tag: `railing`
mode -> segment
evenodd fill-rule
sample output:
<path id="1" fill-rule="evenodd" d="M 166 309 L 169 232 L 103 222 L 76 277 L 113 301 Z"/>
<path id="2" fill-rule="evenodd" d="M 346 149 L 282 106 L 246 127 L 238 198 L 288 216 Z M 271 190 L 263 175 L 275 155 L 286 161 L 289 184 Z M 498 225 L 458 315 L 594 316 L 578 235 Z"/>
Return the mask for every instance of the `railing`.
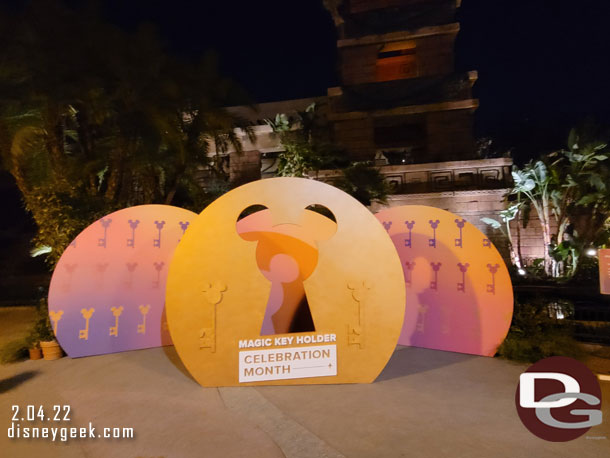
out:
<path id="1" fill-rule="evenodd" d="M 513 161 L 509 158 L 496 158 L 490 159 L 402 165 L 382 165 L 377 168 L 391 186 L 393 194 L 405 194 L 473 190 L 505 189 L 511 186 L 512 182 L 510 171 Z M 340 176 L 341 172 L 337 170 L 325 170 L 317 173 L 314 177 L 322 181 L 332 183 Z"/>

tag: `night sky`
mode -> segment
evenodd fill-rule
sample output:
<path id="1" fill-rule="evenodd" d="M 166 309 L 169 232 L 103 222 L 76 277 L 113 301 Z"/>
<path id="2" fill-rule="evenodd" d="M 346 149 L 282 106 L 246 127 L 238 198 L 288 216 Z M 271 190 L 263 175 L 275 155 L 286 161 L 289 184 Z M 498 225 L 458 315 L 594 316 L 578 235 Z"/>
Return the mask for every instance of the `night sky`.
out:
<path id="1" fill-rule="evenodd" d="M 569 128 L 592 116 L 601 126 L 610 126 L 610 0 L 464 0 L 458 18 L 461 23 L 456 49 L 456 66 L 458 71 L 479 70 L 479 79 L 475 86 L 475 96 L 481 100 L 476 115 L 476 136 L 492 136 L 499 150 L 512 147 L 518 163 L 540 153 L 564 146 Z M 319 0 L 206 1 L 178 0 L 99 0 L 103 14 L 109 21 L 132 31 L 142 22 L 153 23 L 169 51 L 188 59 L 196 59 L 208 50 L 214 50 L 218 56 L 222 72 L 242 84 L 257 102 L 324 95 L 327 88 L 339 84 L 336 72 L 336 40 L 334 24 Z M 15 190 L 3 172 L 1 191 L 4 209 L 10 209 L 0 229 L 5 231 L 19 215 L 23 215 Z M 0 5 L 15 9 L 24 4 L 24 0 L 0 0 Z M 83 4 L 81 0 L 68 0 L 71 5 Z"/>
<path id="2" fill-rule="evenodd" d="M 475 86 L 475 96 L 481 100 L 476 116 L 476 136 L 492 136 L 501 148 L 515 147 L 516 159 L 520 161 L 544 151 L 564 146 L 569 128 L 592 116 L 601 125 L 610 125 L 610 2 L 606 0 L 463 0 L 458 17 L 461 27 L 456 46 L 456 66 L 458 71 L 479 70 L 479 79 Z M 260 102 L 324 95 L 328 87 L 338 85 L 335 28 L 320 0 L 202 1 L 180 0 L 98 0 L 106 20 L 132 31 L 141 23 L 153 24 L 170 52 L 189 59 L 196 59 L 210 49 L 218 55 L 222 71 L 247 89 L 255 101 Z M 0 0 L 1 4 L 16 6 L 24 4 L 25 0 Z M 83 4 L 86 0 L 66 0 L 71 5 Z"/>
<path id="3" fill-rule="evenodd" d="M 542 151 L 564 146 L 569 128 L 592 116 L 601 125 L 610 124 L 610 2 L 603 0 L 463 0 L 458 19 L 461 25 L 456 48 L 456 66 L 458 71 L 479 70 L 479 80 L 475 86 L 475 96 L 481 99 L 476 118 L 476 136 L 492 136 L 500 148 L 515 147 L 516 160 L 521 161 Z M 170 51 L 195 59 L 208 49 L 214 49 L 218 54 L 223 72 L 243 85 L 258 102 L 322 95 L 326 93 L 326 88 L 337 85 L 335 27 L 320 0 L 292 1 L 285 0 L 198 2 L 186 1 L 107 0 L 102 2 L 106 18 L 124 27 L 133 28 L 142 21 L 154 23 Z"/>

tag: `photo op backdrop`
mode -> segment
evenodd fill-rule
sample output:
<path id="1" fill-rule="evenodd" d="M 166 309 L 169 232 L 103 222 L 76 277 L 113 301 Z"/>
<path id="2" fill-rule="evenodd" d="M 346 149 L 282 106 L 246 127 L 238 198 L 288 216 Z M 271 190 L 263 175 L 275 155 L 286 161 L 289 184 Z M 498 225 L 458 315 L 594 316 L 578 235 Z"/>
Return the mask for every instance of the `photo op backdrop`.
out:
<path id="1" fill-rule="evenodd" d="M 142 205 L 119 210 L 104 217 L 89 226 L 79 234 L 65 250 L 54 270 L 49 289 L 49 313 L 54 332 L 62 348 L 72 357 L 78 357 L 161 346 L 171 344 L 164 313 L 165 289 L 168 268 L 175 249 L 196 214 L 188 210 L 166 205 Z"/>
<path id="2" fill-rule="evenodd" d="M 499 252 L 487 237 L 473 225 L 457 215 L 438 208 L 417 205 L 393 207 L 381 211 L 375 215 L 391 236 L 402 263 L 406 293 L 405 318 L 399 344 L 487 356 L 493 356 L 508 333 L 513 314 L 513 288 L 507 268 Z"/>
<path id="3" fill-rule="evenodd" d="M 385 366 L 395 348 L 404 316 L 405 290 L 400 261 L 391 240 L 384 229 L 366 207 L 339 189 L 317 181 L 299 178 L 273 178 L 246 184 L 222 196 L 205 209 L 194 221 L 177 248 L 169 271 L 166 304 L 169 328 L 178 355 L 192 376 L 203 386 L 223 386 L 277 384 L 314 384 L 372 382 Z M 251 208 L 260 210 L 245 217 Z"/>

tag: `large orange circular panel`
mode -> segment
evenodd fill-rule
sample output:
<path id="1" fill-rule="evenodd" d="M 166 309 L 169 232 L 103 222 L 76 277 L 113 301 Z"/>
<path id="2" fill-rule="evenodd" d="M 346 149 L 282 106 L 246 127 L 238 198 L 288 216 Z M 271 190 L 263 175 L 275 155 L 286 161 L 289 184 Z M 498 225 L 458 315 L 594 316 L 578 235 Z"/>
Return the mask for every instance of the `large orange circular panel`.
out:
<path id="1" fill-rule="evenodd" d="M 220 197 L 196 218 L 176 250 L 169 272 L 166 303 L 170 332 L 180 358 L 196 380 L 204 386 L 372 382 L 391 357 L 400 333 L 404 312 L 405 293 L 402 269 L 395 249 L 385 230 L 365 207 L 339 189 L 317 181 L 297 178 L 275 178 L 247 184 Z M 238 221 L 243 211 L 254 204 L 268 208 Z M 329 218 L 307 208 L 313 205 L 322 206 L 332 214 Z"/>
<path id="2" fill-rule="evenodd" d="M 489 356 L 493 356 L 506 336 L 511 323 L 513 308 L 513 288 L 507 268 L 499 252 L 487 237 L 473 225 L 457 215 L 441 209 L 425 206 L 401 206 L 387 209 L 375 214 L 392 238 L 400 257 L 404 271 L 404 280 L 407 292 L 405 318 L 399 344 Z"/>

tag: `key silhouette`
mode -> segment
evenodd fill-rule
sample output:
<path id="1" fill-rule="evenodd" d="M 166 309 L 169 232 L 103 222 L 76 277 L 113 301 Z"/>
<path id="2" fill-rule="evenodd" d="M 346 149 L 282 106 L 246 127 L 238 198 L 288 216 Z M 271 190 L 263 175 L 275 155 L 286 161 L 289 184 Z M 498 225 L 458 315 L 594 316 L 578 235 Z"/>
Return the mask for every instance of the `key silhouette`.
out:
<path id="1" fill-rule="evenodd" d="M 405 221 L 405 224 L 407 227 L 409 235 L 408 238 L 406 238 L 404 242 L 404 246 L 407 247 L 411 248 L 412 246 L 412 230 L 415 224 L 415 221 Z"/>
<path id="2" fill-rule="evenodd" d="M 487 263 L 487 267 L 490 272 L 492 277 L 492 281 L 491 284 L 487 284 L 487 292 L 491 293 L 495 295 L 495 275 L 500 267 L 499 264 L 492 265 Z"/>
<path id="3" fill-rule="evenodd" d="M 153 241 L 153 247 L 161 247 L 161 233 L 163 228 L 165 224 L 165 221 L 155 221 L 154 223 L 156 227 L 158 232 L 158 236 Z"/>
<path id="4" fill-rule="evenodd" d="M 65 269 L 68 275 L 68 279 L 66 283 L 63 284 L 63 291 L 67 292 L 70 291 L 74 272 L 77 266 L 77 264 L 65 264 Z"/>
<path id="5" fill-rule="evenodd" d="M 491 240 L 487 238 L 484 238 L 483 241 L 483 245 L 484 247 L 488 247 L 491 248 Z"/>
<path id="6" fill-rule="evenodd" d="M 387 232 L 388 231 L 391 229 L 392 224 L 391 220 L 390 222 L 384 222 L 386 221 L 382 222 L 383 225 Z"/>
<path id="7" fill-rule="evenodd" d="M 49 311 L 49 315 L 51 320 L 53 323 L 53 331 L 56 336 L 57 334 L 58 322 L 60 321 L 63 315 L 63 310 L 58 310 L 60 311 Z"/>
<path id="8" fill-rule="evenodd" d="M 111 219 L 101 219 L 100 222 L 103 228 L 103 237 L 99 238 L 98 241 L 98 246 L 105 248 L 107 247 L 107 231 L 112 221 Z"/>
<path id="9" fill-rule="evenodd" d="M 79 339 L 81 339 L 88 340 L 89 332 L 89 321 L 95 310 L 94 308 L 86 309 L 84 308 L 80 310 L 83 317 L 85 320 L 85 329 L 79 330 Z"/>
<path id="10" fill-rule="evenodd" d="M 437 290 L 438 288 L 438 271 L 439 271 L 442 264 L 441 262 L 436 263 L 432 262 L 430 264 L 433 271 L 434 278 L 435 279 L 430 282 L 430 289 Z"/>
<path id="11" fill-rule="evenodd" d="M 212 313 L 211 326 L 205 328 L 201 328 L 199 332 L 199 348 L 210 348 L 213 354 L 216 349 L 216 338 L 217 306 L 222 302 L 223 294 L 227 289 L 227 286 L 223 282 L 217 281 L 211 283 L 208 282 L 204 283 L 202 290 L 206 301 L 211 307 Z"/>
<path id="12" fill-rule="evenodd" d="M 357 316 L 358 314 L 358 322 L 354 325 L 352 324 L 348 325 L 348 345 L 359 345 L 360 349 L 364 348 L 364 335 L 363 330 L 365 319 L 364 319 L 366 303 L 369 296 L 372 285 L 367 281 L 363 281 L 359 282 L 349 282 L 347 286 L 352 292 L 352 297 L 358 305 Z"/>
<path id="13" fill-rule="evenodd" d="M 441 221 L 437 220 L 434 220 L 436 221 L 429 220 L 430 225 L 433 230 L 433 238 L 429 239 L 429 246 L 432 247 L 436 248 L 436 230 Z"/>
<path id="14" fill-rule="evenodd" d="M 189 226 L 190 222 L 184 222 L 180 221 L 179 224 L 181 228 L 182 232 L 182 234 L 183 236 Z M 181 236 L 180 239 L 181 241 Z"/>
<path id="15" fill-rule="evenodd" d="M 134 221 L 130 219 L 129 218 L 128 223 L 132 232 L 131 238 L 127 238 L 127 246 L 130 247 L 135 248 L 135 232 L 138 225 L 139 224 L 139 220 Z"/>
<path id="16" fill-rule="evenodd" d="M 136 269 L 138 265 L 139 264 L 134 262 L 132 263 L 126 263 L 126 267 L 128 272 L 128 277 L 125 283 L 125 286 L 129 289 L 131 289 L 133 284 L 133 276 Z"/>
<path id="17" fill-rule="evenodd" d="M 104 284 L 104 282 L 105 272 L 109 264 L 110 263 L 97 263 L 95 267 L 98 274 L 98 288 L 102 288 Z"/>
<path id="18" fill-rule="evenodd" d="M 463 263 L 458 263 L 457 265 L 459 269 L 462 274 L 462 282 L 458 282 L 457 286 L 457 290 L 461 292 L 465 292 L 465 276 L 469 266 L 469 263 L 461 264 Z"/>
<path id="19" fill-rule="evenodd" d="M 137 325 L 137 333 L 144 334 L 146 333 L 146 316 L 148 313 L 150 309 L 150 305 L 140 305 L 139 308 L 140 312 L 142 316 L 142 323 Z"/>
<path id="20" fill-rule="evenodd" d="M 153 264 L 156 271 L 156 278 L 153 282 L 153 288 L 159 288 L 161 279 L 161 272 L 164 266 L 164 262 L 154 262 Z"/>
<path id="21" fill-rule="evenodd" d="M 455 224 L 456 222 L 458 229 L 459 227 L 459 238 L 455 238 L 455 246 L 460 248 L 463 247 L 463 229 L 466 223 L 466 220 L 455 219 Z"/>
<path id="22" fill-rule="evenodd" d="M 113 315 L 115 318 L 115 325 L 110 327 L 109 330 L 109 335 L 112 336 L 118 337 L 119 319 L 123 311 L 123 306 L 118 306 L 120 307 L 111 307 L 111 311 Z"/>

